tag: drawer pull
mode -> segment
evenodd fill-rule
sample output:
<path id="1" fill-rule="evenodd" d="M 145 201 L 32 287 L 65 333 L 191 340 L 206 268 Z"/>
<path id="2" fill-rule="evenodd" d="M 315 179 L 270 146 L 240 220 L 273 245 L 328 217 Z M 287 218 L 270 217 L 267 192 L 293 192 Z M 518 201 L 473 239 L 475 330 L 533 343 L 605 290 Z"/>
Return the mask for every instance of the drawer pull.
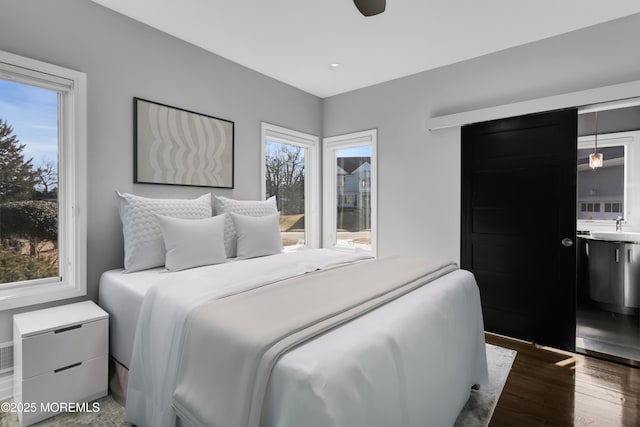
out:
<path id="1" fill-rule="evenodd" d="M 71 330 L 78 329 L 82 327 L 82 324 L 78 324 L 80 325 L 76 325 L 68 327 L 55 330 L 54 329 L 54 334 L 56 334 L 66 332 Z"/>
<path id="2" fill-rule="evenodd" d="M 57 369 L 54 370 L 54 373 L 59 373 L 59 372 L 74 368 L 75 367 L 79 366 L 83 363 L 81 362 L 79 362 L 68 366 Z"/>

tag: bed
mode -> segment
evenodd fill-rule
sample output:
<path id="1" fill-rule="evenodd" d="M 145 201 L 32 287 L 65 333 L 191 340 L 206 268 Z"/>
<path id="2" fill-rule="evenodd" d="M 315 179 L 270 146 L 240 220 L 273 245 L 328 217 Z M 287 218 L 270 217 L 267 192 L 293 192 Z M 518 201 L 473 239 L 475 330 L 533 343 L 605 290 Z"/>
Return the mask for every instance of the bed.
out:
<path id="1" fill-rule="evenodd" d="M 278 357 L 270 373 L 255 425 L 263 427 L 324 426 L 451 426 L 468 398 L 472 386 L 487 383 L 487 370 L 482 317 L 478 289 L 472 273 L 452 267 L 428 283 L 307 340 Z M 181 413 L 177 418 L 176 409 L 182 408 L 176 388 L 180 383 L 185 388 L 182 361 L 187 359 L 182 352 L 190 332 L 189 316 L 205 303 L 306 276 L 334 273 L 353 264 L 365 265 L 372 260 L 365 256 L 335 251 L 310 249 L 171 272 L 158 268 L 128 273 L 117 270 L 105 272 L 100 279 L 99 303 L 110 315 L 110 355 L 129 370 L 126 416 L 128 421 L 143 426 L 206 425 L 225 425 L 216 420 Z"/>

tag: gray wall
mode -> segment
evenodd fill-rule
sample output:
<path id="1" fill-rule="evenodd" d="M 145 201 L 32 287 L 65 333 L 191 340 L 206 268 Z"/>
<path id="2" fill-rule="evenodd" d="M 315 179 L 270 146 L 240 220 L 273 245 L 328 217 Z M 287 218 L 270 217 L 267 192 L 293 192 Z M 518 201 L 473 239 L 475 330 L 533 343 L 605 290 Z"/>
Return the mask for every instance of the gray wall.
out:
<path id="1" fill-rule="evenodd" d="M 378 128 L 379 181 L 378 198 L 378 254 L 415 253 L 458 260 L 460 244 L 460 128 L 428 132 L 425 127 L 427 118 L 615 84 L 640 79 L 640 55 L 635 54 L 640 36 L 640 14 L 426 72 L 325 99 L 324 106 L 323 136 L 327 137 L 370 128 Z M 447 41 L 426 41 L 440 44 Z"/>
<path id="2" fill-rule="evenodd" d="M 139 97 L 230 120 L 235 121 L 235 190 L 210 189 L 216 194 L 239 198 L 258 198 L 260 186 L 260 122 L 264 121 L 317 135 L 321 132 L 322 100 L 127 18 L 86 0 L 1 0 L 0 5 L 0 50 L 55 64 L 88 73 L 88 290 L 90 298 L 97 300 L 99 275 L 105 270 L 121 267 L 123 262 L 123 238 L 114 194 L 116 190 L 157 197 L 193 197 L 203 194 L 208 189 L 133 184 L 133 96 Z M 0 342 L 11 341 L 12 315 L 16 311 L 0 312 Z"/>
<path id="3" fill-rule="evenodd" d="M 602 111 L 598 113 L 598 134 L 632 131 L 640 129 L 640 106 L 626 108 Z M 586 136 L 595 134 L 595 113 L 586 113 L 578 116 L 578 136 Z"/>

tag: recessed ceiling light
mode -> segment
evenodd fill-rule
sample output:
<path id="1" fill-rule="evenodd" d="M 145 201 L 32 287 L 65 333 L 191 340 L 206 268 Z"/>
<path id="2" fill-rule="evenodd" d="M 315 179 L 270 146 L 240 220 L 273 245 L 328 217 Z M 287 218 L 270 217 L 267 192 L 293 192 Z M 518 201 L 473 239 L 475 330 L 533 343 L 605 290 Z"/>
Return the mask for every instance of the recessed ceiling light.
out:
<path id="1" fill-rule="evenodd" d="M 342 65 L 339 63 L 331 63 L 330 65 L 329 63 L 329 68 L 332 70 L 336 70 Z"/>

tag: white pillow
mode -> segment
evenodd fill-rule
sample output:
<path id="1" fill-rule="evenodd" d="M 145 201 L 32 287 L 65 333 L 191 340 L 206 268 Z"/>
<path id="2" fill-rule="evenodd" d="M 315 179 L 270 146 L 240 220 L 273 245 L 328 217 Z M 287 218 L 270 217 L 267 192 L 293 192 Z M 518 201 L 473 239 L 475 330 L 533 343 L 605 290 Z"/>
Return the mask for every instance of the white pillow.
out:
<path id="1" fill-rule="evenodd" d="M 243 259 L 258 257 L 280 253 L 282 250 L 282 244 L 279 220 L 280 214 L 277 213 L 259 217 L 253 217 L 231 213 L 230 215 L 234 223 L 237 235 L 237 257 Z"/>
<path id="2" fill-rule="evenodd" d="M 224 227 L 226 215 L 222 215 L 200 219 L 187 219 L 175 218 L 161 215 L 157 215 L 158 220 L 161 228 L 166 250 L 165 266 L 168 270 L 177 271 L 200 266 L 223 263 L 227 261 L 224 243 Z"/>
<path id="3" fill-rule="evenodd" d="M 256 217 L 260 217 L 278 212 L 276 197 L 273 196 L 264 201 L 248 201 L 236 200 L 214 195 L 216 211 L 217 214 L 228 213 L 226 214 L 234 213 L 247 216 Z M 236 257 L 236 231 L 233 220 L 228 214 L 225 226 L 225 245 L 227 257 Z"/>
<path id="4" fill-rule="evenodd" d="M 161 230 L 156 214 L 180 218 L 193 219 L 211 217 L 212 212 L 211 205 L 211 194 L 208 193 L 196 199 L 155 199 L 138 196 L 132 194 L 116 192 L 119 203 L 119 211 L 121 220 L 123 224 L 124 248 L 124 266 L 125 272 L 134 272 L 164 265 L 165 259 L 165 249 Z"/>

